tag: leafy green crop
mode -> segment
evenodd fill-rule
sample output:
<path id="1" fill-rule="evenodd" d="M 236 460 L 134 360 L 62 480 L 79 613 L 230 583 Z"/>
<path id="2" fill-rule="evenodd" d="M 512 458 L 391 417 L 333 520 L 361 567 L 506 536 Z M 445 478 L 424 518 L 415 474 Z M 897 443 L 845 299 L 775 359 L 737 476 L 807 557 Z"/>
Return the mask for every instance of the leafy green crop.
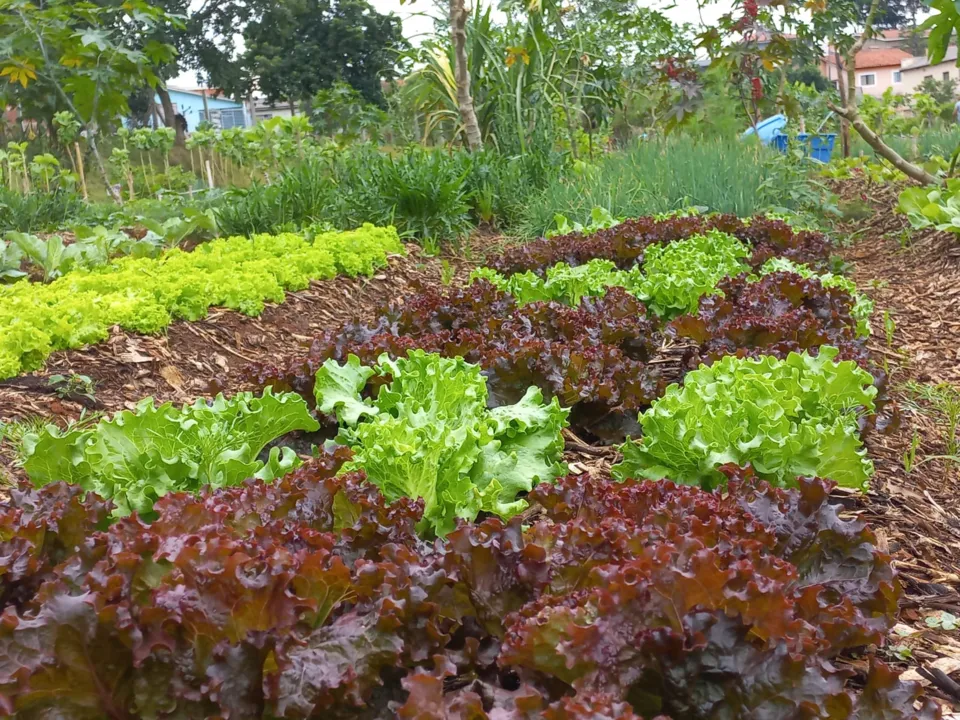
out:
<path id="1" fill-rule="evenodd" d="M 851 361 L 835 362 L 837 348 L 822 346 L 817 357 L 792 352 L 784 361 L 771 357 L 744 359 L 731 356 L 687 374 L 682 386 L 675 384 L 640 417 L 644 437 L 622 445 L 623 462 L 613 467 L 614 476 L 621 480 L 629 477 L 672 480 L 711 488 L 722 482 L 724 476 L 715 469 L 724 463 L 751 464 L 759 476 L 781 486 L 792 484 L 797 476 L 821 476 L 848 487 L 863 488 L 873 470 L 858 433 L 857 410 L 873 411 L 876 392 L 871 376 Z"/>
<path id="2" fill-rule="evenodd" d="M 897 211 L 906 215 L 911 225 L 918 229 L 933 227 L 939 230 L 960 234 L 960 179 L 947 179 L 945 187 L 928 187 L 922 188 L 912 187 L 904 189 L 899 195 Z"/>
<path id="3" fill-rule="evenodd" d="M 560 407 L 556 398 L 545 406 L 540 389 L 530 387 L 519 403 L 488 410 L 486 381 L 479 367 L 458 358 L 446 358 L 416 350 L 393 362 L 384 354 L 375 368 L 362 366 L 357 356 L 350 356 L 345 366 L 328 359 L 316 374 L 315 394 L 319 411 L 336 414 L 342 426 L 336 442 L 350 446 L 356 456 L 343 470 L 362 469 L 390 502 L 402 497 L 423 498 L 425 507 L 419 530 L 443 536 L 454 529 L 456 517 L 473 520 L 482 509 L 509 518 L 526 507 L 526 501 L 517 497 L 519 492 L 531 490 L 538 482 L 552 480 L 562 473 L 563 428 L 569 411 Z M 360 393 L 373 375 L 391 377 L 390 383 L 381 387 L 375 400 L 362 399 Z"/>
<path id="4" fill-rule="evenodd" d="M 253 316 L 262 313 L 265 301 L 284 302 L 286 290 L 305 289 L 312 280 L 334 277 L 338 272 L 349 275 L 369 274 L 386 264 L 387 254 L 405 252 L 394 229 L 366 225 L 352 232 L 319 234 L 311 243 L 294 234 L 223 238 L 202 244 L 193 253 L 174 249 L 157 258 L 124 257 L 92 270 L 75 270 L 46 285 L 24 282 L 0 287 L 0 379 L 41 367 L 47 356 L 55 350 L 76 348 L 105 339 L 112 325 L 136 332 L 153 333 L 163 330 L 175 318 L 195 320 L 205 316 L 210 306 L 224 306 Z"/>
<path id="5" fill-rule="evenodd" d="M 859 336 L 869 337 L 872 331 L 869 320 L 873 313 L 875 308 L 873 300 L 858 291 L 856 284 L 848 278 L 829 272 L 817 273 L 808 266 L 783 257 L 774 257 L 767 261 L 760 269 L 760 274 L 763 275 L 779 271 L 791 272 L 805 278 L 817 277 L 824 288 L 838 288 L 850 294 L 854 300 L 851 314 L 857 322 L 856 331 Z"/>
<path id="6" fill-rule="evenodd" d="M 317 430 L 319 426 L 302 398 L 295 393 L 273 394 L 269 388 L 259 397 L 243 392 L 229 399 L 219 395 L 209 403 L 202 399 L 178 409 L 168 402 L 157 407 L 151 397 L 139 402 L 134 411 L 123 411 L 90 427 L 62 431 L 50 424 L 41 433 L 30 433 L 23 437 L 24 471 L 38 487 L 61 479 L 113 500 L 116 506 L 114 516 L 124 516 L 136 511 L 142 515 L 151 513 L 154 501 L 170 492 L 198 490 L 203 484 L 216 488 L 235 485 L 250 477 L 271 480 L 300 465 L 292 449 L 272 447 L 265 463 L 257 458 L 268 442 L 295 430 Z"/>
<path id="7" fill-rule="evenodd" d="M 706 234 L 693 236 L 687 239 L 660 245 L 650 245 L 645 251 L 643 270 L 644 276 L 633 290 L 656 315 L 670 317 L 696 311 L 701 296 L 715 291 L 716 282 L 729 275 L 735 275 L 747 269 L 742 259 L 750 256 L 750 251 L 745 244 L 733 236 L 718 230 L 709 230 Z"/>
<path id="8" fill-rule="evenodd" d="M 573 266 L 560 262 L 548 268 L 543 278 L 531 271 L 505 276 L 490 268 L 481 268 L 471 273 L 471 279 L 483 279 L 514 296 L 520 304 L 541 301 L 556 301 L 577 307 L 583 297 L 604 296 L 608 287 L 623 287 L 646 302 L 653 313 L 668 317 L 696 310 L 700 296 L 715 291 L 716 283 L 722 278 L 749 269 L 740 260 L 750 255 L 749 249 L 735 237 L 717 230 L 709 230 L 706 235 L 699 235 L 662 245 L 652 245 L 645 250 L 645 265 L 621 271 L 611 260 L 593 259 L 581 265 Z"/>
<path id="9" fill-rule="evenodd" d="M 16 243 L 0 240 L 0 282 L 18 280 L 27 274 L 20 269 L 24 254 L 22 250 Z"/>
<path id="10" fill-rule="evenodd" d="M 613 217 L 607 209 L 596 205 L 591 209 L 589 222 L 585 225 L 578 222 L 571 223 L 565 215 L 558 213 L 554 216 L 555 227 L 544 234 L 548 238 L 574 233 L 589 235 L 603 229 L 614 227 L 622 221 Z"/>
<path id="11" fill-rule="evenodd" d="M 594 259 L 585 264 L 572 267 L 565 263 L 558 263 L 547 269 L 545 279 L 530 271 L 519 273 L 506 277 L 491 268 L 480 268 L 471 273 L 470 280 L 483 279 L 489 281 L 503 291 L 513 295 L 520 304 L 542 301 L 555 301 L 577 307 L 583 297 L 604 296 L 608 287 L 617 286 L 626 287 L 636 283 L 641 276 L 638 268 L 622 272 L 610 260 Z"/>

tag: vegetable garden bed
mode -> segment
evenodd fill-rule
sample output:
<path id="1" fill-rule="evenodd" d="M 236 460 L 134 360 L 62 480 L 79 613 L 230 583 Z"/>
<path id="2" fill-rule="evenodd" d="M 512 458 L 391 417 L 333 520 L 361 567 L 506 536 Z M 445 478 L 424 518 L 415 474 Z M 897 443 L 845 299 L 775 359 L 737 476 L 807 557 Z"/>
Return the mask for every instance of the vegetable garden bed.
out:
<path id="1" fill-rule="evenodd" d="M 114 411 L 141 395 L 196 396 L 207 381 L 229 394 L 269 386 L 310 436 L 290 439 L 304 458 L 310 441 L 337 440 L 299 467 L 286 450 L 252 460 L 269 435 L 235 449 L 218 436 L 262 411 L 251 397 L 237 416 L 222 402 L 197 422 L 163 409 L 178 430 L 115 442 L 147 409 L 66 436 L 44 430 L 26 434 L 27 472 L 37 481 L 65 475 L 123 501 L 115 508 L 64 484 L 15 491 L 0 512 L 0 581 L 6 610 L 0 623 L 0 706 L 29 718 L 55 710 L 76 717 L 280 717 L 535 718 L 731 717 L 934 718 L 938 710 L 880 662 L 903 665 L 908 655 L 885 642 L 904 599 L 907 609 L 897 637 L 923 654 L 932 647 L 902 630 L 948 605 L 952 570 L 909 579 L 903 596 L 893 570 L 926 569 L 898 525 L 865 529 L 858 520 L 899 508 L 888 493 L 915 480 L 892 474 L 884 451 L 878 476 L 861 444 L 889 449 L 891 368 L 865 333 L 869 301 L 831 275 L 830 248 L 817 233 L 796 233 L 780 221 L 694 218 L 631 221 L 589 237 L 561 237 L 506 252 L 471 286 L 439 284 L 436 262 L 426 273 L 435 282 L 420 289 L 386 277 L 363 291 L 376 307 L 350 298 L 331 311 L 320 298 L 335 298 L 358 281 L 333 281 L 249 324 L 268 337 L 215 335 L 203 324 L 175 326 L 166 342 L 119 334 L 115 343 L 169 353 L 161 367 L 118 356 L 100 367 L 148 366 L 149 371 L 104 371 L 110 393 L 95 396 Z M 104 346 L 51 359 L 82 373 L 84 357 L 108 357 Z M 116 454 L 130 453 L 143 468 L 117 486 Z M 264 479 L 236 485 L 237 462 Z M 796 479 L 819 472 L 849 486 L 841 493 L 828 481 Z M 948 517 L 934 542 L 955 545 Z M 9 385 L 0 400 L 38 396 Z M 233 329 L 236 319 L 225 312 L 209 324 Z M 216 487 L 194 493 L 163 493 L 206 483 Z M 57 398 L 67 416 L 81 405 Z M 210 359 L 211 342 L 231 360 Z M 949 700 L 948 684 L 931 690 Z M 320 422 L 304 416 L 306 401 Z"/>

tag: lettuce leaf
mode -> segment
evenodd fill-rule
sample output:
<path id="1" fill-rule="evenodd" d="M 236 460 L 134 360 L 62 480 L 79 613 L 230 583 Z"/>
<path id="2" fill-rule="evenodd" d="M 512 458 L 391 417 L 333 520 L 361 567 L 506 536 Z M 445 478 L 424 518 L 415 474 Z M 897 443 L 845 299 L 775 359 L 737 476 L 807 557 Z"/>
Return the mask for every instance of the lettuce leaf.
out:
<path id="1" fill-rule="evenodd" d="M 817 273 L 807 265 L 782 257 L 775 257 L 767 261 L 760 269 L 760 274 L 765 275 L 775 272 L 782 271 L 791 272 L 805 278 L 817 277 L 824 288 L 837 288 L 846 292 L 852 296 L 853 300 L 851 314 L 857 322 L 856 329 L 858 337 L 869 337 L 872 331 L 869 320 L 875 309 L 875 305 L 872 299 L 858 291 L 856 284 L 849 278 L 829 272 Z"/>
<path id="2" fill-rule="evenodd" d="M 751 255 L 748 246 L 731 235 L 712 228 L 704 234 L 662 244 L 653 244 L 646 248 L 644 263 L 623 271 L 611 260 L 595 258 L 575 267 L 561 261 L 546 269 L 543 277 L 532 271 L 517 273 L 507 277 L 490 268 L 481 268 L 471 273 L 471 280 L 485 280 L 513 296 L 519 304 L 553 301 L 576 307 L 584 297 L 603 297 L 610 287 L 622 287 L 643 300 L 655 314 L 668 317 L 695 311 L 701 295 L 716 292 L 716 284 L 724 277 L 737 274 L 748 269 L 743 260 Z"/>
<path id="3" fill-rule="evenodd" d="M 569 410 L 561 408 L 557 399 L 545 405 L 539 388 L 530 387 L 520 402 L 488 410 L 486 380 L 479 367 L 462 360 L 416 350 L 395 361 L 383 354 L 375 368 L 363 368 L 355 355 L 344 365 L 328 359 L 318 371 L 315 386 L 317 405 L 323 412 L 335 412 L 342 427 L 336 441 L 352 448 L 355 459 L 343 467 L 345 472 L 361 468 L 390 502 L 405 497 L 424 500 L 424 513 L 419 530 L 442 536 L 454 529 L 457 517 L 472 521 L 481 510 L 509 518 L 527 506 L 520 496 L 542 481 L 552 480 L 562 474 L 563 430 Z M 374 375 L 391 378 L 372 402 L 359 399 L 365 382 Z"/>
<path id="4" fill-rule="evenodd" d="M 141 400 L 133 411 L 123 411 L 94 425 L 62 431 L 52 425 L 24 437 L 25 471 L 36 486 L 64 480 L 114 500 L 116 517 L 132 513 L 149 514 L 156 499 L 174 491 L 195 491 L 205 484 L 215 488 L 239 484 L 246 478 L 275 479 L 300 464 L 292 449 L 272 447 L 265 463 L 257 458 L 268 442 L 295 430 L 316 430 L 320 426 L 311 416 L 304 400 L 294 393 L 274 395 L 269 388 L 259 397 L 243 392 L 229 399 L 219 395 L 209 403 L 202 399 L 178 409 L 169 402 L 156 407 L 152 397 Z"/>
<path id="5" fill-rule="evenodd" d="M 530 271 L 506 277 L 491 268 L 484 267 L 476 270 L 470 276 L 471 281 L 479 279 L 487 280 L 500 289 L 514 296 L 519 304 L 554 301 L 577 307 L 584 297 L 603 297 L 610 286 L 627 287 L 640 279 L 639 268 L 621 272 L 611 260 L 594 259 L 575 267 L 561 261 L 547 269 L 544 278 Z"/>
<path id="6" fill-rule="evenodd" d="M 260 315 L 267 302 L 282 303 L 288 290 L 304 290 L 312 281 L 342 275 L 370 274 L 387 263 L 388 255 L 405 252 L 394 227 L 380 228 L 367 224 L 350 232 L 321 233 L 311 242 L 293 233 L 221 238 L 204 243 L 191 252 L 173 248 L 157 258 L 124 257 L 92 270 L 72 270 L 48 284 L 24 282 L 0 286 L 0 379 L 40 368 L 51 351 L 76 348 L 104 340 L 113 325 L 138 333 L 159 333 L 176 318 L 196 320 L 205 316 L 210 306 L 224 306 L 249 315 Z"/>
<path id="7" fill-rule="evenodd" d="M 628 286 L 653 312 L 662 317 L 671 317 L 696 311 L 701 296 L 716 292 L 716 283 L 728 275 L 735 275 L 747 269 L 744 259 L 750 257 L 750 251 L 744 243 L 729 234 L 713 229 L 701 235 L 695 235 L 686 239 L 647 247 L 645 252 L 642 278 L 632 286 Z"/>
<path id="8" fill-rule="evenodd" d="M 818 356 L 790 353 L 784 361 L 769 356 L 748 360 L 731 356 L 687 374 L 683 386 L 675 384 L 640 417 L 644 437 L 622 445 L 623 461 L 611 470 L 621 480 L 629 477 L 672 480 L 711 488 L 722 483 L 725 476 L 716 469 L 722 464 L 752 465 L 758 475 L 779 486 L 794 484 L 797 476 L 821 476 L 848 487 L 865 488 L 873 469 L 858 433 L 857 410 L 873 411 L 876 392 L 871 376 L 851 361 L 834 362 L 838 349 L 823 345 Z"/>

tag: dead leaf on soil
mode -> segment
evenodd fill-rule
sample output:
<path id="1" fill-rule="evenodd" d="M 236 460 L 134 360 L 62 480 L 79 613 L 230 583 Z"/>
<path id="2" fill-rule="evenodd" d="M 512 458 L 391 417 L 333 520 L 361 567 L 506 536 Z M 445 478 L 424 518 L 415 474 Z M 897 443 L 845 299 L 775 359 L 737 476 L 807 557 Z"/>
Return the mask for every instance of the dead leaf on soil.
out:
<path id="1" fill-rule="evenodd" d="M 184 384 L 184 379 L 181 373 L 175 366 L 168 365 L 163 367 L 159 371 L 159 373 L 164 380 L 175 390 L 179 392 L 183 390 Z"/>

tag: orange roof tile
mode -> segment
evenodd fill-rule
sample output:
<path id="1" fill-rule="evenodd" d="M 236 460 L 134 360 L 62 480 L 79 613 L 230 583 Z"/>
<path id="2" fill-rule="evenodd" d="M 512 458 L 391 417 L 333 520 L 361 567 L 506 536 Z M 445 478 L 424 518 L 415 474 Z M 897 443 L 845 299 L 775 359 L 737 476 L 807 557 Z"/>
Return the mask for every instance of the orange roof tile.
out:
<path id="1" fill-rule="evenodd" d="M 863 50 L 858 53 L 855 59 L 855 69 L 896 66 L 899 67 L 902 60 L 913 57 L 910 53 L 899 49 L 875 49 Z"/>

